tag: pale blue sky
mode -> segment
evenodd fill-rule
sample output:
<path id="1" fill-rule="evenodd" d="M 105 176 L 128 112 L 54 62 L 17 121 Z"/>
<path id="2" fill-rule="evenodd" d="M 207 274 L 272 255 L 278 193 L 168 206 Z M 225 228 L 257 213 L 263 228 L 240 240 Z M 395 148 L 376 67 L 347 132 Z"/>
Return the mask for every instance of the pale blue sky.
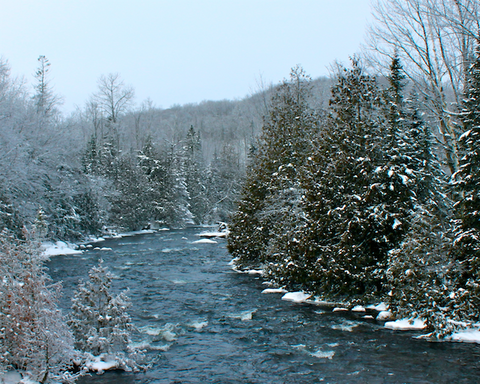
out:
<path id="1" fill-rule="evenodd" d="M 0 0 L 0 56 L 9 61 L 14 75 L 24 75 L 27 82 L 33 82 L 38 55 L 44 55 L 51 61 L 51 74 L 54 90 L 64 98 L 63 110 L 70 113 L 75 105 L 82 106 L 95 89 L 99 75 L 118 72 L 127 84 L 135 88 L 137 104 L 149 97 L 157 107 L 167 108 L 174 104 L 196 103 L 205 100 L 240 99 L 255 91 L 260 78 L 269 83 L 277 83 L 288 76 L 291 67 L 299 64 L 314 78 L 328 74 L 329 65 L 336 60 L 347 62 L 349 57 L 359 51 L 370 16 L 370 0 L 111 0 Z"/>

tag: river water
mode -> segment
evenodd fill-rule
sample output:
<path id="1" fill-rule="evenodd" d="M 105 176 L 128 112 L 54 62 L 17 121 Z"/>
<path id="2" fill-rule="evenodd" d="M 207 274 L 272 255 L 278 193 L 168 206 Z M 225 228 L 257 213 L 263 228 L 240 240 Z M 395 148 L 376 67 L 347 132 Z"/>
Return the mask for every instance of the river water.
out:
<path id="1" fill-rule="evenodd" d="M 138 383 L 423 383 L 480 383 L 480 346 L 475 344 L 449 343 L 434 343 L 416 339 L 414 332 L 398 332 L 387 330 L 380 324 L 357 319 L 341 313 L 325 311 L 315 306 L 282 301 L 281 294 L 261 294 L 266 287 L 259 276 L 235 273 L 229 264 L 230 259 L 224 239 L 215 239 L 215 243 L 199 243 L 201 228 L 189 228 L 107 240 L 78 255 L 53 257 L 47 265 L 54 281 L 63 281 L 64 293 L 60 305 L 68 311 L 73 291 L 80 280 L 87 278 L 89 269 L 101 259 L 115 276 L 114 289 L 118 291 L 129 288 L 128 294 L 133 304 L 129 314 L 139 331 L 134 337 L 136 342 L 148 348 L 148 356 L 157 358 L 152 368 L 144 373 L 109 372 L 81 379 L 79 383 L 117 384 Z"/>

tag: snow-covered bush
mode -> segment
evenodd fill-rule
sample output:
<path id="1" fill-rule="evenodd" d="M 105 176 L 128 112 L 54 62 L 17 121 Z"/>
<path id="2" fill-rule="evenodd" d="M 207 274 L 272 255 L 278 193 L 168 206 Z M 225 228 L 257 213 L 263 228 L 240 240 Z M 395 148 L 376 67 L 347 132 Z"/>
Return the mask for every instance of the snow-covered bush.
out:
<path id="1" fill-rule="evenodd" d="M 70 376 L 67 371 L 72 364 L 75 354 L 73 343 L 73 337 L 57 305 L 60 288 L 60 284 L 51 284 L 43 266 L 38 244 L 29 239 L 29 234 L 24 230 L 24 235 L 27 240 L 21 241 L 16 239 L 5 231 L 0 234 L 0 275 L 2 279 L 0 283 L 0 369 L 15 369 L 37 381 L 45 383 L 51 379 L 57 380 L 64 376 Z"/>

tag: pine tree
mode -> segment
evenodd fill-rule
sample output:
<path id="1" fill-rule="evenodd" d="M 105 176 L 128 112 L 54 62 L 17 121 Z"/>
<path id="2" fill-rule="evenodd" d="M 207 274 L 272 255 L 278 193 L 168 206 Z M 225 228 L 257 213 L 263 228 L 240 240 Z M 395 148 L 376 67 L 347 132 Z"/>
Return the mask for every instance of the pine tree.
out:
<path id="1" fill-rule="evenodd" d="M 69 322 L 74 334 L 76 345 L 80 350 L 88 352 L 96 356 L 104 354 L 113 356 L 120 355 L 130 351 L 128 345 L 130 341 L 130 333 L 134 329 L 127 311 L 130 306 L 130 301 L 124 292 L 113 297 L 111 290 L 112 275 L 103 264 L 102 259 L 98 266 L 92 268 L 89 273 L 89 280 L 80 284 L 72 300 L 72 312 Z"/>
<path id="2" fill-rule="evenodd" d="M 22 222 L 17 211 L 14 207 L 10 200 L 3 191 L 0 191 L 0 231 L 7 230 L 15 233 L 17 237 L 22 238 L 22 233 L 21 229 L 22 227 Z"/>
<path id="3" fill-rule="evenodd" d="M 147 193 L 153 220 L 159 225 L 171 227 L 181 227 L 187 222 L 191 221 L 191 214 L 189 210 L 188 197 L 188 193 L 186 185 L 181 157 L 175 150 L 175 146 L 171 145 L 160 151 L 153 144 L 151 138 L 147 138 L 144 147 L 138 156 L 139 165 L 148 179 L 149 186 Z"/>

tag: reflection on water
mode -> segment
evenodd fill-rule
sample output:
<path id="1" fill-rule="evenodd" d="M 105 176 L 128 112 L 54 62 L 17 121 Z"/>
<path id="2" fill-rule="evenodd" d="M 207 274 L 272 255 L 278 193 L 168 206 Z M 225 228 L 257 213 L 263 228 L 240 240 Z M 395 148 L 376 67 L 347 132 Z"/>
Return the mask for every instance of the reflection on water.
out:
<path id="1" fill-rule="evenodd" d="M 79 383 L 292 383 L 470 383 L 479 382 L 480 346 L 474 344 L 430 343 L 412 338 L 415 333 L 400 333 L 387 330 L 374 322 L 362 322 L 341 313 L 331 313 L 312 306 L 281 301 L 281 293 L 261 294 L 265 287 L 258 275 L 239 274 L 232 271 L 229 265 L 230 258 L 225 248 L 225 240 L 216 238 L 214 242 L 197 242 L 200 229 L 190 228 L 185 230 L 167 231 L 128 238 L 104 241 L 99 249 L 89 249 L 79 256 L 61 256 L 53 258 L 48 264 L 54 281 L 63 280 L 64 294 L 61 305 L 69 309 L 72 292 L 80 279 L 86 279 L 89 270 L 101 258 L 116 277 L 113 283 L 116 290 L 130 289 L 128 294 L 132 300 L 131 316 L 139 331 L 134 336 L 135 345 L 148 349 L 150 356 L 159 358 L 147 373 L 134 374 L 121 372 L 111 372 L 82 379 Z"/>

